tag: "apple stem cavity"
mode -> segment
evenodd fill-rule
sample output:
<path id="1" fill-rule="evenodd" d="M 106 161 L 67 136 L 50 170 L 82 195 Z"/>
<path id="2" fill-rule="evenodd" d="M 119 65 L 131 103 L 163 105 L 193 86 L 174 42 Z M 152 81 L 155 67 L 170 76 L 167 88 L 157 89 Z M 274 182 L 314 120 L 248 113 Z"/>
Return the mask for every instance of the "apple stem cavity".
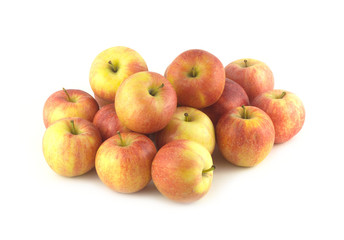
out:
<path id="1" fill-rule="evenodd" d="M 114 73 L 115 71 L 115 74 L 118 70 L 118 64 L 113 64 L 111 60 L 107 63 L 111 66 L 111 67 Z"/>
<path id="2" fill-rule="evenodd" d="M 67 96 L 68 101 L 71 102 L 73 101 L 71 99 L 70 96 L 65 88 L 63 88 L 63 90 Z"/>
<path id="3" fill-rule="evenodd" d="M 125 146 L 125 144 L 122 138 L 120 131 L 117 131 L 117 133 L 120 139 L 121 144 L 119 145 L 124 146 Z"/>
<path id="4" fill-rule="evenodd" d="M 242 105 L 243 111 L 242 118 L 244 119 L 248 119 L 247 112 L 247 111 L 244 105 Z"/>
<path id="5" fill-rule="evenodd" d="M 246 69 L 248 67 L 246 58 L 244 61 Z"/>
<path id="6" fill-rule="evenodd" d="M 190 121 L 188 113 L 184 113 L 186 123 L 187 122 L 189 122 Z"/>
<path id="7" fill-rule="evenodd" d="M 74 120 L 71 120 L 70 122 L 72 126 L 71 131 L 71 132 L 73 135 L 77 135 L 77 133 L 75 127 Z"/>
<path id="8" fill-rule="evenodd" d="M 202 171 L 202 174 L 204 174 L 208 172 L 213 171 L 216 169 L 215 165 L 211 165 L 213 166 L 208 169 Z"/>
<path id="9" fill-rule="evenodd" d="M 192 77 L 193 78 L 197 76 L 197 72 L 195 68 L 196 67 L 192 67 L 191 71 L 189 73 L 189 77 Z"/>
<path id="10" fill-rule="evenodd" d="M 155 96 L 157 94 L 158 90 L 164 87 L 164 83 L 162 83 L 159 87 L 152 89 L 149 90 L 149 94 L 153 96 Z"/>
<path id="11" fill-rule="evenodd" d="M 286 94 L 285 90 L 284 93 L 283 91 L 280 97 L 281 100 Z"/>

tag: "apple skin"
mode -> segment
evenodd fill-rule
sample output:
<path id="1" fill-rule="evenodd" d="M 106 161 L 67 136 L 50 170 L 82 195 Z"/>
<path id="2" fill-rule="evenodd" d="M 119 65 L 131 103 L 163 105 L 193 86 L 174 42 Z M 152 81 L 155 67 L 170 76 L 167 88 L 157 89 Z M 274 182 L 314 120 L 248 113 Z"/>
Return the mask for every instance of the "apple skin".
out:
<path id="1" fill-rule="evenodd" d="M 81 118 L 66 118 L 58 121 L 48 127 L 45 132 L 43 139 L 43 152 L 45 159 L 48 164 L 57 174 L 68 177 L 72 177 L 81 175 L 87 172 L 93 168 L 95 164 L 95 158 L 98 148 L 102 142 L 101 136 L 97 128 L 90 122 Z M 73 134 L 71 121 L 74 121 L 74 124 L 77 134 Z"/>
<path id="2" fill-rule="evenodd" d="M 70 98 L 69 99 L 65 91 L 61 90 L 54 93 L 46 100 L 43 110 L 43 117 L 44 123 L 46 128 L 56 121 L 64 118 L 73 117 L 79 117 L 87 120 L 92 122 L 96 112 L 100 109 L 95 99 L 89 94 L 81 90 L 70 89 L 66 90 Z"/>
<path id="3" fill-rule="evenodd" d="M 125 193 L 131 193 L 136 192 L 144 188 L 151 180 L 151 169 L 152 161 L 156 153 L 156 149 L 154 143 L 147 137 L 141 134 L 131 132 L 129 133 L 120 133 L 124 143 L 122 147 L 120 137 L 116 135 L 108 139 L 100 146 L 96 156 L 96 161 L 95 165 L 97 173 L 102 182 L 110 188 L 118 192 Z"/>
<path id="4" fill-rule="evenodd" d="M 104 99 L 101 98 L 95 94 L 94 93 L 94 97 L 97 102 L 99 106 L 99 108 L 101 108 L 106 105 L 111 104 L 115 103 L 114 102 L 112 99 L 112 101 L 108 101 Z"/>
<path id="5" fill-rule="evenodd" d="M 158 152 L 154 158 L 152 165 L 152 178 L 155 185 L 161 194 L 162 193 L 165 197 L 178 202 L 193 202 L 203 197 L 207 193 L 210 188 L 213 177 L 213 171 L 210 171 L 203 173 L 204 170 L 210 169 L 213 165 L 212 158 L 208 150 L 201 145 L 193 141 L 187 140 L 175 140 L 164 145 Z"/>
<path id="6" fill-rule="evenodd" d="M 301 129 L 304 123 L 305 119 L 305 109 L 303 104 L 301 100 L 294 94 L 290 92 L 276 89 L 262 94 L 257 97 L 253 100 L 252 105 L 256 106 L 266 112 L 270 117 L 274 125 L 275 131 L 275 143 L 283 143 L 289 140 L 298 133 Z M 286 94 L 281 98 L 283 92 Z"/>
<path id="7" fill-rule="evenodd" d="M 105 50 L 98 55 L 94 60 L 91 66 L 89 77 L 90 84 L 93 91 L 99 100 L 100 99 L 106 103 L 113 102 L 118 88 L 123 81 L 128 77 L 134 73 L 148 70 L 147 66 L 143 58 L 135 51 L 129 48 L 121 46 L 117 46 Z M 111 64 L 108 62 L 111 61 Z"/>
<path id="8" fill-rule="evenodd" d="M 193 49 L 184 52 L 177 57 L 168 67 L 165 72 L 165 76 L 171 83 L 176 91 L 178 99 L 178 105 L 189 106 L 196 108 L 203 108 L 214 104 L 220 97 L 223 91 L 225 83 L 225 73 L 224 68 L 219 59 L 210 53 L 203 50 Z M 194 69 L 195 77 L 191 76 Z"/>
<path id="9" fill-rule="evenodd" d="M 270 152 L 274 144 L 275 133 L 273 124 L 269 116 L 265 112 L 258 108 L 251 106 L 245 106 L 245 107 L 249 119 L 244 119 L 243 114 L 244 110 L 241 106 L 231 110 L 223 115 L 220 119 L 216 127 L 216 134 L 218 146 L 220 151 L 225 158 L 225 159 L 235 165 L 243 167 L 251 167 L 260 163 Z"/>
<path id="10" fill-rule="evenodd" d="M 243 105 L 249 105 L 249 99 L 244 89 L 237 83 L 227 78 L 226 81 L 225 85 L 224 90 L 219 100 L 214 104 L 208 107 L 202 109 L 200 110 L 207 114 L 209 118 L 210 118 L 215 126 L 222 115 L 232 109 Z"/>
<path id="11" fill-rule="evenodd" d="M 272 90 L 274 87 L 274 78 L 272 72 L 268 66 L 264 63 L 260 61 L 254 59 L 246 58 L 246 59 L 240 59 L 228 64 L 225 68 L 226 73 L 226 77 L 236 82 L 243 87 L 248 96 L 250 101 L 253 101 L 254 98 L 264 92 Z M 246 68 L 245 61 L 247 61 L 247 66 Z"/>
<path id="12" fill-rule="evenodd" d="M 177 98 L 176 93 L 171 84 L 160 74 L 152 72 L 140 72 L 132 75 L 123 82 L 119 88 L 115 100 L 115 107 L 119 120 L 128 128 L 133 131 L 145 134 L 148 134 L 156 132 L 164 128 L 168 123 L 172 117 L 177 105 Z M 151 93 L 151 91 L 155 91 L 155 94 Z"/>
<path id="13" fill-rule="evenodd" d="M 197 142 L 205 147 L 211 154 L 214 150 L 215 146 L 215 132 L 214 127 L 211 121 L 207 115 L 201 111 L 197 109 L 189 107 L 178 107 L 175 112 L 172 118 L 166 127 L 162 130 L 156 134 L 156 143 L 158 148 L 160 148 L 169 142 L 180 139 L 184 139 L 191 140 Z M 187 121 L 184 115 L 186 113 L 188 114 Z"/>
<path id="14" fill-rule="evenodd" d="M 104 141 L 109 138 L 117 134 L 117 131 L 122 132 L 130 132 L 131 130 L 125 127 L 119 120 L 116 113 L 115 108 L 113 103 L 112 103 L 103 107 L 98 111 L 94 117 L 93 122 L 93 123 L 99 130 L 103 140 Z"/>

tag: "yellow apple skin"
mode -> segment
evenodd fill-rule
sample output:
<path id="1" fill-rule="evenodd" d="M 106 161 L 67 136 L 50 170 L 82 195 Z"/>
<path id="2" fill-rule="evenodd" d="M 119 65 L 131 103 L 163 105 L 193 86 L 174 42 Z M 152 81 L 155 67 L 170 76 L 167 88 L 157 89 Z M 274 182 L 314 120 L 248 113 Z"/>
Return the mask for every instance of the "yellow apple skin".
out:
<path id="1" fill-rule="evenodd" d="M 193 141 L 187 140 L 175 140 L 164 145 L 158 152 L 154 158 L 152 165 L 152 178 L 154 183 L 157 188 L 165 197 L 178 202 L 192 202 L 198 200 L 204 196 L 210 189 L 213 177 L 213 171 L 204 171 L 206 170 L 210 170 L 213 166 L 212 158 L 208 150 L 201 145 Z"/>
<path id="2" fill-rule="evenodd" d="M 118 192 L 125 193 L 131 193 L 136 192 L 144 188 L 151 180 L 151 167 L 152 161 L 156 153 L 156 149 L 154 143 L 147 137 L 141 134 L 130 132 L 132 133 L 121 133 L 122 142 L 118 134 L 108 139 L 100 146 L 96 156 L 96 161 L 95 165 L 98 176 L 105 185 Z"/>
<path id="3" fill-rule="evenodd" d="M 124 80 L 131 75 L 137 72 L 146 71 L 148 70 L 147 66 L 143 58 L 135 51 L 129 48 L 121 46 L 117 46 L 105 50 L 98 55 L 93 62 L 91 66 L 89 78 L 90 84 L 93 91 L 96 96 L 100 99 L 106 103 L 113 102 L 118 88 L 123 81 Z"/>
<path id="4" fill-rule="evenodd" d="M 175 112 L 172 118 L 168 124 L 164 129 L 157 133 L 156 142 L 159 149 L 167 143 L 175 140 L 182 139 L 191 140 L 197 142 L 202 145 L 212 154 L 215 146 L 215 132 L 214 127 L 211 120 L 206 114 L 199 110 L 191 107 L 178 107 Z M 188 113 L 186 118 L 185 113 Z"/>
<path id="5" fill-rule="evenodd" d="M 273 124 L 269 116 L 262 110 L 256 107 L 250 106 L 238 107 L 229 111 L 222 116 L 218 122 L 216 128 L 216 137 L 219 149 L 223 156 L 230 162 L 235 165 L 243 167 L 251 167 L 256 165 L 266 158 L 266 157 L 270 152 L 274 144 L 275 133 Z M 244 107 L 246 110 L 247 117 L 244 119 Z"/>
<path id="6" fill-rule="evenodd" d="M 48 164 L 57 174 L 68 177 L 72 177 L 81 175 L 87 172 L 93 168 L 95 164 L 95 158 L 98 148 L 102 142 L 101 136 L 97 128 L 90 122 L 84 119 L 78 118 L 65 118 L 56 122 L 47 128 L 43 138 L 43 152 L 45 159 Z M 77 133 L 73 133 L 73 127 L 71 121 L 74 121 L 74 126 Z"/>
<path id="7" fill-rule="evenodd" d="M 266 112 L 270 117 L 274 125 L 275 131 L 275 143 L 283 143 L 289 140 L 298 133 L 301 129 L 304 123 L 305 119 L 305 109 L 303 104 L 299 97 L 292 93 L 284 90 L 275 89 L 271 91 L 266 92 L 260 95 L 253 100 L 252 105 L 256 106 Z"/>
<path id="8" fill-rule="evenodd" d="M 249 98 L 250 103 L 256 97 L 262 93 L 268 91 L 272 90 L 274 87 L 274 78 L 272 72 L 268 66 L 264 63 L 260 61 L 253 59 L 248 58 L 246 59 L 240 59 L 233 62 L 229 64 L 225 67 L 226 77 L 236 82 L 243 87 Z"/>
<path id="9" fill-rule="evenodd" d="M 99 109 L 99 107 L 95 99 L 89 94 L 81 90 L 71 89 L 61 90 L 54 93 L 46 100 L 43 110 L 43 117 L 44 123 L 46 128 L 58 120 L 69 117 L 79 117 L 87 120 L 92 122 L 95 115 Z M 67 93 L 70 97 L 68 99 Z"/>
<path id="10" fill-rule="evenodd" d="M 177 98 L 176 93 L 171 84 L 160 74 L 152 72 L 140 72 L 132 75 L 123 82 L 118 90 L 115 101 L 115 109 L 118 117 L 121 123 L 132 131 L 147 134 L 153 133 L 163 129 L 171 119 L 176 109 L 177 103 Z"/>

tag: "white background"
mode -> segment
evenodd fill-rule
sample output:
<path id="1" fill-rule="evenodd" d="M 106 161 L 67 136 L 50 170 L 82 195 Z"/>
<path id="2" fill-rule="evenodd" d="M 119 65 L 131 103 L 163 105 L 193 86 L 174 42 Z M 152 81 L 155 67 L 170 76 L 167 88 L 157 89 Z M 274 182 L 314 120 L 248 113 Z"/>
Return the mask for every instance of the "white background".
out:
<path id="1" fill-rule="evenodd" d="M 343 8 L 339 5 L 341 1 L 214 1 L 118 1 L 89 1 L 0 1 L 1 134 L 1 196 L 0 201 L 1 239 L 343 239 L 344 207 L 343 188 L 344 178 L 343 81 Z M 191 204 L 180 204 L 169 201 L 158 192 L 152 183 L 140 193 L 127 195 L 114 192 L 101 183 L 94 170 L 83 176 L 75 178 L 58 177 L 47 165 L 42 154 L 41 143 L 45 129 L 43 124 L 42 111 L 45 100 L 54 92 L 63 88 L 76 88 L 92 93 L 88 80 L 90 66 L 97 54 L 107 48 L 120 45 L 127 46 L 139 52 L 147 62 L 149 70 L 163 74 L 167 66 L 177 55 L 186 50 L 196 48 L 207 50 L 219 58 L 225 66 L 236 59 L 250 57 L 266 62 L 275 75 L 275 87 L 294 92 L 303 100 L 306 110 L 306 119 L 304 127 L 298 135 L 288 142 L 274 147 L 270 155 L 258 166 L 248 169 L 238 168 L 226 162 L 218 153 L 214 153 L 214 161 L 217 167 L 211 189 L 204 198 Z"/>

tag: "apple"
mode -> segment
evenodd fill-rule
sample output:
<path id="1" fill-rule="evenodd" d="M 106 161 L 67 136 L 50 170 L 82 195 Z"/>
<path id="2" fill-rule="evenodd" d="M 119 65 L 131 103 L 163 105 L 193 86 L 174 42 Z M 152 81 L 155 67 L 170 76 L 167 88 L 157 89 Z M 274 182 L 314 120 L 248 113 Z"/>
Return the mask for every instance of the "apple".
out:
<path id="1" fill-rule="evenodd" d="M 77 90 L 73 89 L 67 90 L 63 88 L 63 90 L 58 91 L 52 94 L 46 101 L 43 110 L 43 117 L 44 123 L 46 128 L 56 121 L 64 118 L 73 117 L 79 117 L 87 120 L 92 122 L 96 112 L 100 109 L 95 99 L 89 94 L 81 90 Z"/>
<path id="2" fill-rule="evenodd" d="M 115 103 L 114 102 L 113 100 L 111 101 L 106 100 L 101 98 L 95 94 L 94 93 L 94 97 L 98 104 L 100 108 L 101 108 L 106 105 L 111 104 Z"/>
<path id="3" fill-rule="evenodd" d="M 152 179 L 159 192 L 169 199 L 180 202 L 193 202 L 203 197 L 207 193 L 210 188 L 213 177 L 213 171 L 215 167 L 213 164 L 212 158 L 208 150 L 198 143 L 190 140 L 175 140 L 164 145 L 158 152 L 154 158 L 152 165 Z"/>
<path id="4" fill-rule="evenodd" d="M 68 177 L 72 177 L 81 175 L 87 172 L 93 168 L 95 164 L 95 158 L 98 148 L 102 142 L 101 136 L 97 128 L 90 122 L 81 118 L 64 118 L 52 124 L 46 130 L 43 139 L 43 152 L 45 159 L 48 164 L 57 174 Z"/>
<path id="5" fill-rule="evenodd" d="M 156 132 L 164 128 L 168 123 L 172 117 L 177 105 L 177 98 L 176 93 L 171 84 L 160 74 L 152 72 L 140 72 L 130 76 L 122 83 L 117 92 L 115 100 L 115 107 L 118 118 L 126 127 L 133 131 L 146 134 Z"/>
<path id="6" fill-rule="evenodd" d="M 210 53 L 203 50 L 193 49 L 184 52 L 177 57 L 168 67 L 165 72 L 165 76 L 171 83 L 176 91 L 178 100 L 178 105 L 189 106 L 196 108 L 203 108 L 214 104 L 220 97 L 223 91 L 225 83 L 225 73 L 224 68 L 219 59 Z"/>
<path id="7" fill-rule="evenodd" d="M 96 114 L 93 120 L 93 124 L 98 128 L 103 139 L 103 141 L 117 134 L 118 130 L 120 132 L 128 132 L 132 131 L 130 130 L 123 125 L 119 120 L 116 113 L 115 109 L 114 104 L 108 104 L 101 108 Z"/>
<path id="8" fill-rule="evenodd" d="M 178 107 L 175 112 L 172 118 L 165 128 L 156 134 L 156 141 L 158 148 L 160 148 L 169 142 L 180 139 L 185 139 L 194 141 L 199 143 L 202 145 L 212 154 L 215 146 L 215 132 L 214 127 L 211 121 L 207 115 L 201 111 L 197 109 L 189 107 Z"/>
<path id="9" fill-rule="evenodd" d="M 275 131 L 275 143 L 283 143 L 287 141 L 297 134 L 301 129 L 304 123 L 305 119 L 305 109 L 303 104 L 301 100 L 294 94 L 290 92 L 282 90 L 271 90 L 260 95 L 253 100 L 252 105 L 256 106 L 266 112 L 270 117 L 274 125 Z"/>
<path id="10" fill-rule="evenodd" d="M 136 192 L 144 188 L 151 180 L 151 169 L 152 161 L 156 153 L 156 149 L 154 143 L 147 137 L 141 134 L 131 132 L 122 134 L 118 132 L 118 134 L 108 139 L 100 146 L 96 155 L 96 160 L 95 165 L 98 176 L 105 185 L 118 192 L 125 193 L 131 193 Z"/>
<path id="11" fill-rule="evenodd" d="M 121 46 L 117 46 L 105 50 L 98 55 L 93 62 L 91 66 L 89 78 L 90 84 L 93 91 L 97 99 L 100 100 L 101 106 L 105 105 L 107 103 L 113 102 L 118 88 L 124 79 L 137 72 L 144 71 L 148 70 L 147 66 L 143 58 L 135 51 L 129 48 Z"/>
<path id="12" fill-rule="evenodd" d="M 240 85 L 233 81 L 227 78 L 225 84 L 224 90 L 220 98 L 217 102 L 210 106 L 202 109 L 201 110 L 208 115 L 208 116 L 212 121 L 215 126 L 222 115 L 232 109 L 243 105 L 249 105 L 249 99 L 245 91 Z"/>
<path id="13" fill-rule="evenodd" d="M 226 73 L 226 77 L 236 82 L 243 87 L 246 92 L 248 96 L 250 101 L 251 101 L 257 96 L 264 92 L 272 90 L 274 87 L 274 78 L 272 73 L 269 67 L 264 63 L 255 59 L 251 59 L 247 58 L 248 59 L 240 59 L 228 64 L 225 68 Z"/>
<path id="14" fill-rule="evenodd" d="M 273 124 L 269 116 L 261 109 L 251 106 L 242 106 L 231 110 L 223 115 L 218 122 L 216 128 L 216 134 L 218 146 L 220 151 L 225 158 L 228 161 L 235 165 L 245 167 L 251 167 L 260 163 L 268 155 L 272 148 L 274 143 L 275 133 Z"/>

